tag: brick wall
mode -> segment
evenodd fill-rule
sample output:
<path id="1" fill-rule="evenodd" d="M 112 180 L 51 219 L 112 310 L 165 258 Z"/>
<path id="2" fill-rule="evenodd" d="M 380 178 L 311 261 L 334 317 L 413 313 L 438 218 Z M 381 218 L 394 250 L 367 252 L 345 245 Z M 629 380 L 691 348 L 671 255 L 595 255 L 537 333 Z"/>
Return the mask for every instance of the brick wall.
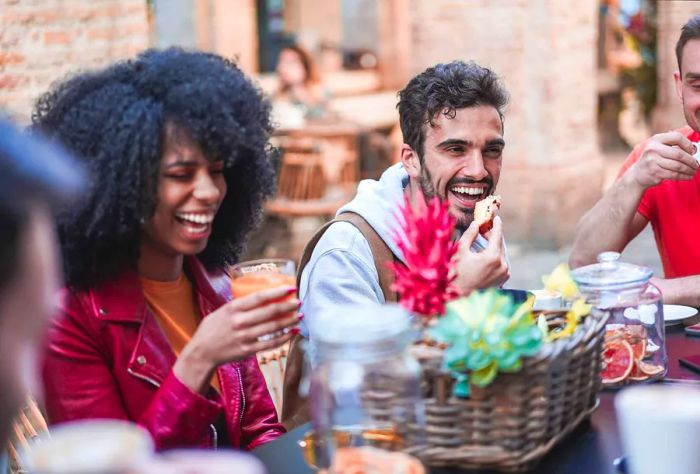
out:
<path id="1" fill-rule="evenodd" d="M 676 94 L 673 77 L 673 73 L 677 70 L 677 62 L 675 54 L 675 45 L 679 37 L 681 28 L 691 16 L 700 14 L 700 1 L 658 1 L 657 28 L 657 103 L 653 115 L 653 121 L 652 125 L 655 131 L 664 131 L 680 127 L 685 124 L 681 106 Z"/>
<path id="2" fill-rule="evenodd" d="M 75 71 L 98 67 L 118 59 L 132 56 L 148 46 L 149 36 L 146 0 L 0 0 L 0 109 L 4 109 L 21 121 L 27 121 L 34 101 L 53 82 Z"/>
<path id="3" fill-rule="evenodd" d="M 602 178 L 602 157 L 599 152 L 596 128 L 596 80 L 597 0 L 562 1 L 558 0 L 511 0 L 506 2 L 442 0 L 412 0 L 411 70 L 414 74 L 435 63 L 456 59 L 473 60 L 494 70 L 503 78 L 511 96 L 511 103 L 506 112 L 505 131 L 506 146 L 499 190 L 504 199 L 502 214 L 508 239 L 540 247 L 557 247 L 571 242 L 578 219 L 600 197 Z"/>

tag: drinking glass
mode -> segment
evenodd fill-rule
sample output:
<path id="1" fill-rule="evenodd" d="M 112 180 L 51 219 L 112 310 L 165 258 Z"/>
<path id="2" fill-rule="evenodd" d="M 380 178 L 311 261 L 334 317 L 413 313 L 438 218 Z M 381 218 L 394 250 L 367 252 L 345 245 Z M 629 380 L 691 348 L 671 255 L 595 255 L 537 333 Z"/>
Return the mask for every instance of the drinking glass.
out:
<path id="1" fill-rule="evenodd" d="M 615 397 L 615 406 L 619 422 L 621 437 L 631 474 L 655 474 L 662 473 L 685 474 L 697 474 L 700 463 L 700 389 L 692 387 L 661 385 L 648 385 L 625 388 Z"/>
<path id="2" fill-rule="evenodd" d="M 295 264 L 293 260 L 280 258 L 270 258 L 242 262 L 233 266 L 231 270 L 232 275 L 231 288 L 234 298 L 241 298 L 264 290 L 282 286 L 292 287 L 296 285 Z M 287 330 L 261 336 L 260 341 L 269 340 L 286 332 Z M 278 301 L 288 300 L 296 297 L 296 291 L 279 299 Z"/>
<path id="3" fill-rule="evenodd" d="M 295 275 L 295 264 L 292 260 L 279 258 L 271 258 L 248 261 L 237 264 L 232 267 L 232 276 L 231 287 L 234 298 L 240 298 L 264 290 L 281 286 L 295 286 L 296 282 Z M 295 296 L 290 295 L 289 299 Z"/>

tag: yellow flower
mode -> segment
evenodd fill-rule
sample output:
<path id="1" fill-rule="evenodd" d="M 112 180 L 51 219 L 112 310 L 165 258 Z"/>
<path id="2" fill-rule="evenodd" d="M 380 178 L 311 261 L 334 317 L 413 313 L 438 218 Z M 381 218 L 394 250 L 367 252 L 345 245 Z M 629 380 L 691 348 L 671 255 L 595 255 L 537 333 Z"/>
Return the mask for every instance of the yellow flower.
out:
<path id="1" fill-rule="evenodd" d="M 578 322 L 581 318 L 589 314 L 591 310 L 591 305 L 585 303 L 585 299 L 579 298 L 573 303 L 569 312 L 574 314 Z"/>
<path id="2" fill-rule="evenodd" d="M 568 311 L 566 314 L 566 325 L 561 330 L 549 332 L 547 336 L 547 341 L 551 342 L 561 338 L 567 337 L 571 336 L 574 332 L 578 324 L 578 320 L 576 316 L 573 311 Z"/>
<path id="3" fill-rule="evenodd" d="M 563 263 L 558 265 L 549 276 L 543 276 L 542 279 L 545 287 L 548 291 L 560 293 L 564 299 L 572 299 L 578 295 L 578 289 L 576 284 L 570 275 L 569 269 L 567 264 Z"/>
<path id="4" fill-rule="evenodd" d="M 560 338 L 571 336 L 576 329 L 582 317 L 588 315 L 590 312 L 591 306 L 585 303 L 584 298 L 578 298 L 572 305 L 572 306 L 566 314 L 566 325 L 560 331 L 551 332 L 547 334 L 547 341 L 553 341 Z"/>
<path id="5" fill-rule="evenodd" d="M 548 340 L 548 333 L 549 331 L 547 322 L 546 318 L 543 314 L 539 314 L 537 321 L 537 325 L 540 330 L 545 338 Z"/>

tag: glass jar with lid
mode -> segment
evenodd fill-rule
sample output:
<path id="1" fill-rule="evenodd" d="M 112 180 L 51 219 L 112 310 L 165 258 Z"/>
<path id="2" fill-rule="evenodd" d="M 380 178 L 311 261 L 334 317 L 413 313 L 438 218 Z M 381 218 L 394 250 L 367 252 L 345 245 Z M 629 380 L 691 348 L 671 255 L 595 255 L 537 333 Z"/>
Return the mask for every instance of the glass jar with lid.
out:
<path id="1" fill-rule="evenodd" d="M 667 370 L 668 363 L 665 345 L 665 336 L 662 297 L 660 291 L 650 282 L 653 272 L 650 268 L 619 261 L 620 254 L 616 252 L 604 252 L 597 257 L 598 263 L 582 267 L 572 271 L 572 276 L 578 285 L 580 291 L 595 311 L 608 312 L 608 318 L 604 340 L 603 355 L 602 380 L 604 387 L 619 387 L 626 384 L 653 381 L 663 378 Z"/>
<path id="2" fill-rule="evenodd" d="M 356 446 L 371 446 L 389 450 L 401 450 L 418 445 L 423 441 L 424 409 L 420 387 L 421 377 L 420 366 L 407 349 L 416 336 L 409 314 L 398 305 L 339 306 L 337 312 L 319 315 L 313 320 L 311 328 L 311 342 L 313 355 L 309 394 L 312 423 L 316 437 L 325 452 L 316 454 L 318 467 L 329 466 L 338 448 Z"/>

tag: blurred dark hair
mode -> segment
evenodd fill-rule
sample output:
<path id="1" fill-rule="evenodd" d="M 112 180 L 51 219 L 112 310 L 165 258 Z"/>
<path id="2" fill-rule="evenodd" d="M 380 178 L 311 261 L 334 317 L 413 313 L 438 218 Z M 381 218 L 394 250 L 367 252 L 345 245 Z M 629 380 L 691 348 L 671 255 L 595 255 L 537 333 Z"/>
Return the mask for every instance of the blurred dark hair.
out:
<path id="1" fill-rule="evenodd" d="M 91 187 L 86 199 L 58 220 L 66 283 L 79 288 L 88 288 L 115 277 L 126 268 L 137 268 L 142 222 L 151 218 L 155 210 L 159 169 L 164 147 L 166 126 L 172 126 L 190 136 L 209 160 L 224 160 L 224 175 L 228 190 L 215 218 L 208 246 L 198 257 L 209 268 L 222 268 L 236 261 L 242 251 L 246 237 L 259 221 L 264 201 L 274 189 L 274 150 L 268 142 L 272 128 L 269 116 L 270 107 L 259 89 L 230 61 L 213 54 L 171 48 L 163 51 L 148 50 L 132 60 L 120 62 L 101 70 L 80 74 L 56 86 L 39 100 L 33 119 L 36 128 L 57 139 L 85 163 L 90 173 Z"/>
<path id="2" fill-rule="evenodd" d="M 50 144 L 39 136 L 32 136 L 24 132 L 8 121 L 0 118 L 0 187 L 0 290 L 13 278 L 17 265 L 18 245 L 32 206 L 38 203 L 48 205 L 55 213 L 61 206 L 80 192 L 84 177 L 80 166 L 58 147 Z"/>
<path id="3" fill-rule="evenodd" d="M 305 78 L 304 82 L 307 86 L 319 83 L 320 81 L 320 77 L 315 62 L 309 52 L 301 46 L 297 44 L 287 44 L 281 49 L 280 54 L 284 51 L 287 50 L 294 52 L 299 57 L 305 72 Z"/>
<path id="4" fill-rule="evenodd" d="M 399 101 L 397 105 L 404 142 L 417 152 L 422 161 L 425 135 L 424 125 L 433 126 L 436 116 L 441 113 L 453 119 L 457 109 L 482 105 L 490 105 L 496 108 L 503 121 L 503 109 L 510 98 L 497 75 L 489 69 L 472 62 L 455 61 L 447 64 L 437 64 L 411 79 L 404 89 L 399 92 Z"/>
<path id="5" fill-rule="evenodd" d="M 681 33 L 676 45 L 675 51 L 679 69 L 680 72 L 682 69 L 682 56 L 683 50 L 688 41 L 695 39 L 700 39 L 700 15 L 695 15 L 689 19 L 681 29 Z"/>

